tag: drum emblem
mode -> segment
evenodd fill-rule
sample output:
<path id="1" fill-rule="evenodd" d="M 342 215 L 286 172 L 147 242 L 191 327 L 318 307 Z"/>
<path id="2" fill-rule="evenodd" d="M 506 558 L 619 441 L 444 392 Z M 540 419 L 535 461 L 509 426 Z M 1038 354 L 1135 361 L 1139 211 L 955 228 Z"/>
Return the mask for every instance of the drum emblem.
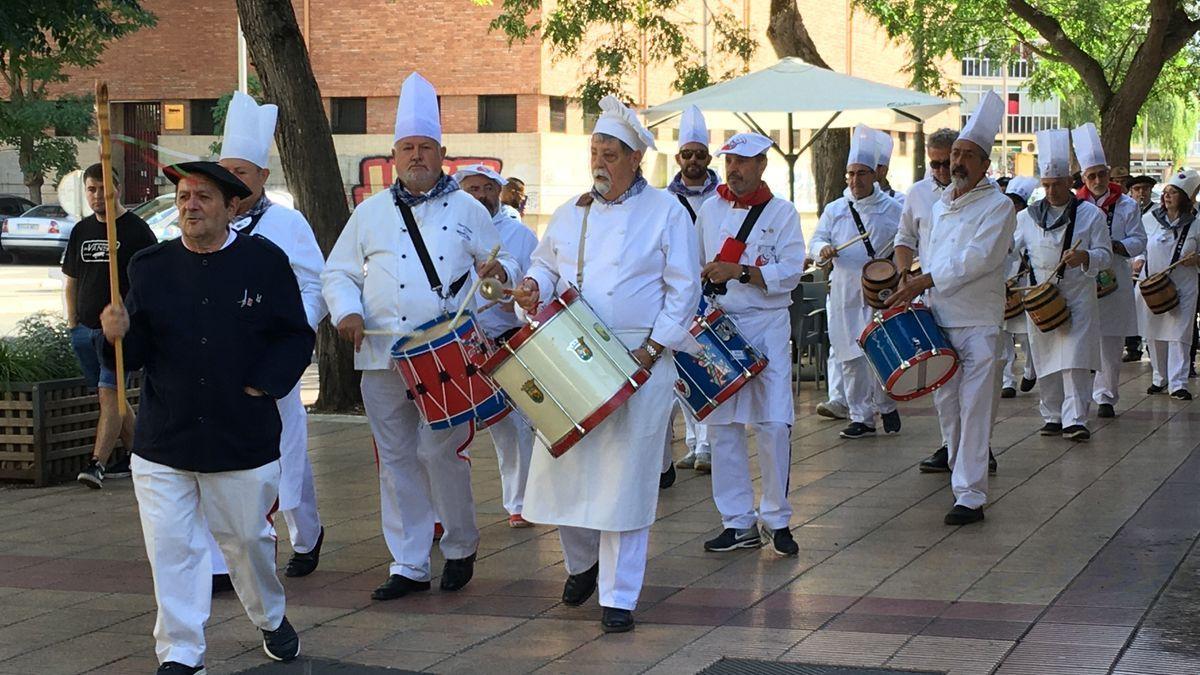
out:
<path id="1" fill-rule="evenodd" d="M 533 379 L 529 379 L 523 384 L 521 388 L 524 393 L 526 393 L 533 402 L 539 404 L 544 401 L 544 394 Z"/>
<path id="2" fill-rule="evenodd" d="M 690 396 L 690 388 L 682 378 L 676 380 L 675 386 L 677 391 L 684 397 L 686 398 Z"/>
<path id="3" fill-rule="evenodd" d="M 729 378 L 731 370 L 720 356 L 718 352 L 709 345 L 705 345 L 702 351 L 696 360 L 699 365 L 704 368 L 709 377 L 715 383 L 719 385 L 724 385 Z"/>
<path id="4" fill-rule="evenodd" d="M 593 329 L 600 338 L 605 341 L 610 341 L 610 335 L 604 327 L 600 322 L 595 322 L 593 325 Z"/>
<path id="5" fill-rule="evenodd" d="M 734 328 L 727 322 L 719 322 L 714 326 L 714 330 L 719 338 L 724 342 L 728 342 L 734 337 Z"/>
<path id="6" fill-rule="evenodd" d="M 568 345 L 571 350 L 575 352 L 580 361 L 585 362 L 589 361 L 593 356 L 593 351 L 587 344 L 584 336 L 581 335 Z"/>

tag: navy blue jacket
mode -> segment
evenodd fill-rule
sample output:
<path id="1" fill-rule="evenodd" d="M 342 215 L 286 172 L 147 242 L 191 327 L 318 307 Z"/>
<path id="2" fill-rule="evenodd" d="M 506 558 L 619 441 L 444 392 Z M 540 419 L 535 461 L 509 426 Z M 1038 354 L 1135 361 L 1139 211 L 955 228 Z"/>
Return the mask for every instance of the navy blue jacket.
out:
<path id="1" fill-rule="evenodd" d="M 281 424 L 276 402 L 292 390 L 311 361 L 315 337 L 307 322 L 297 282 L 284 252 L 265 238 L 238 234 L 230 245 L 219 251 L 201 255 L 187 250 L 177 238 L 138 252 L 129 265 L 130 290 L 125 300 L 131 326 L 123 342 L 127 368 L 145 368 L 133 453 L 157 463 L 189 471 L 212 472 L 253 469 L 278 459 Z M 267 392 L 267 396 L 253 397 L 243 391 L 248 386 Z M 105 360 L 114 363 L 112 346 L 105 343 Z"/>

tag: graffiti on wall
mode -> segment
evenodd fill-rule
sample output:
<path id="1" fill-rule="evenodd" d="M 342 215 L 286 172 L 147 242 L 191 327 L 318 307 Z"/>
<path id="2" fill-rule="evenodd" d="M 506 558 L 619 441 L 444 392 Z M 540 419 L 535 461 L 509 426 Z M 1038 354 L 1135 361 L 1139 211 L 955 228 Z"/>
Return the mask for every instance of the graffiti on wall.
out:
<path id="1" fill-rule="evenodd" d="M 354 207 L 360 204 L 367 198 L 391 185 L 395 181 L 394 158 L 390 155 L 365 156 L 360 160 L 358 183 L 351 189 Z M 502 172 L 503 162 L 499 158 L 485 157 L 455 157 L 447 156 L 443 162 L 443 171 L 448 175 L 455 173 L 460 167 L 475 164 L 483 164 L 498 172 Z"/>

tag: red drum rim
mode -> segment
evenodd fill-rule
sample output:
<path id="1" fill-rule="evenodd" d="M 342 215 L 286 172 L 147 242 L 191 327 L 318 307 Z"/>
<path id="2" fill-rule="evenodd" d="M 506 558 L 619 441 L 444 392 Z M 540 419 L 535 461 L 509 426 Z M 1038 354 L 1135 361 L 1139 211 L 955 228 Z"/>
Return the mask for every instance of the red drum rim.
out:
<path id="1" fill-rule="evenodd" d="M 573 286 L 568 288 L 565 292 L 549 302 L 531 318 L 531 322 L 526 324 L 510 337 L 505 344 L 505 348 L 498 349 L 486 359 L 480 369 L 490 376 L 508 359 L 512 352 L 516 351 L 538 331 L 542 325 L 562 311 L 570 304 L 579 298 L 579 292 Z"/>
<path id="2" fill-rule="evenodd" d="M 709 311 L 702 316 L 703 320 L 711 325 L 725 315 L 722 309 L 710 306 Z M 693 337 L 697 337 L 704 332 L 704 328 L 700 321 L 700 317 L 694 317 L 689 332 Z"/>
<path id="3" fill-rule="evenodd" d="M 748 372 L 740 375 L 718 392 L 712 402 L 708 403 L 699 410 L 694 412 L 697 421 L 702 421 L 719 406 L 735 394 L 766 367 L 768 361 L 765 357 L 749 366 Z"/>
<path id="4" fill-rule="evenodd" d="M 557 458 L 565 453 L 595 428 L 612 413 L 625 403 L 650 377 L 650 372 L 643 368 L 639 368 L 632 376 L 633 383 L 628 381 L 613 396 L 580 422 L 583 432 L 574 427 L 566 434 L 557 440 L 549 447 L 549 451 L 552 456 Z"/>
<path id="5" fill-rule="evenodd" d="M 897 381 L 905 374 L 906 369 L 902 368 L 897 369 L 889 378 L 886 385 L 888 396 L 895 400 L 904 402 L 924 396 L 934 391 L 947 383 L 959 368 L 960 360 L 956 350 L 950 348 L 942 349 L 938 348 L 936 356 L 949 355 L 954 358 L 953 366 L 948 370 L 946 374 L 933 383 L 907 394 L 901 395 L 896 395 L 891 392 Z M 909 360 L 910 368 L 935 356 L 934 350 L 921 353 Z"/>

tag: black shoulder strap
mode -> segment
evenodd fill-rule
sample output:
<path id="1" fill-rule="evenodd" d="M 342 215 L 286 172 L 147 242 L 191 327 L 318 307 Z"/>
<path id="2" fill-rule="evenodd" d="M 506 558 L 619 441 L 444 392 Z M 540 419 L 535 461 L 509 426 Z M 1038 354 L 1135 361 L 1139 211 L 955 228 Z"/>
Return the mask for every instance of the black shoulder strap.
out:
<path id="1" fill-rule="evenodd" d="M 861 217 L 855 208 L 852 202 L 846 201 L 858 231 L 860 235 L 867 235 L 867 233 Z M 874 248 L 870 241 L 869 236 L 864 236 L 863 242 L 869 256 L 873 259 L 877 256 Z"/>
<path id="2" fill-rule="evenodd" d="M 1064 235 L 1060 257 L 1073 247 L 1073 236 L 1075 229 L 1075 224 L 1077 211 L 1080 200 L 1073 197 L 1066 210 L 1067 224 Z M 1062 280 L 1066 272 L 1066 265 L 1060 265 L 1057 274 L 1057 279 Z"/>
<path id="3" fill-rule="evenodd" d="M 697 215 L 695 211 L 691 206 L 689 202 L 685 196 L 677 193 L 676 197 L 688 213 L 693 223 L 695 223 L 697 219 Z"/>
<path id="4" fill-rule="evenodd" d="M 740 242 L 745 243 L 747 240 L 751 231 L 764 210 L 769 201 L 755 205 L 751 207 L 747 216 L 743 222 L 735 238 Z"/>
<path id="5" fill-rule="evenodd" d="M 393 189 L 392 191 L 393 199 L 405 223 L 405 229 L 412 241 L 417 254 L 428 280 L 431 290 L 440 297 L 444 297 L 442 293 L 443 288 L 442 283 L 433 264 L 417 223 L 410 207 L 402 201 Z"/>
<path id="6" fill-rule="evenodd" d="M 1037 283 L 1034 270 L 1029 257 L 1028 250 L 1022 253 L 1022 258 L 1021 267 L 1027 271 L 1030 285 L 1037 285 Z"/>
<path id="7" fill-rule="evenodd" d="M 1178 262 L 1181 256 L 1182 249 L 1185 243 L 1191 226 L 1194 221 L 1194 219 L 1185 223 L 1179 231 L 1171 261 L 1172 265 Z"/>
<path id="8" fill-rule="evenodd" d="M 264 210 L 251 217 L 249 225 L 237 231 L 243 234 L 251 235 L 264 214 L 267 212 Z"/>

